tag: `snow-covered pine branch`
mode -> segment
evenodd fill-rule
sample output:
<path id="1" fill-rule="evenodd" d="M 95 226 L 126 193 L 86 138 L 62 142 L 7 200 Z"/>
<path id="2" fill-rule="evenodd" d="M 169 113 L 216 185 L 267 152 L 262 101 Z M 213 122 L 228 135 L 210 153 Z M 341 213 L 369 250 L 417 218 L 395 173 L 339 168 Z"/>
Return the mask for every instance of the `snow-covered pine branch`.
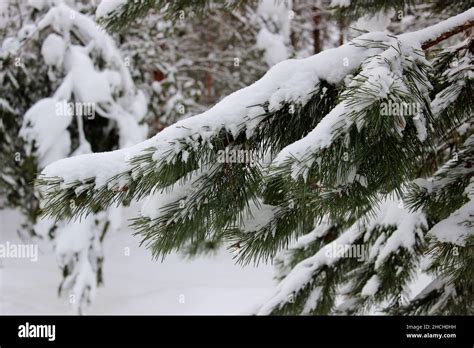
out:
<path id="1" fill-rule="evenodd" d="M 445 222 L 456 224 L 461 232 L 471 226 L 470 172 L 456 169 L 469 168 L 470 161 L 452 164 L 453 173 L 462 172 L 457 191 L 442 196 L 442 210 L 431 209 L 417 189 L 410 191 L 410 187 L 436 171 L 436 160 L 444 161 L 452 154 L 446 151 L 437 152 L 434 164 L 430 164 L 433 144 L 444 144 L 454 123 L 447 120 L 454 113 L 463 125 L 454 131 L 467 138 L 472 130 L 472 101 L 467 97 L 472 91 L 472 56 L 461 48 L 454 50 L 462 66 L 448 69 L 444 64 L 432 66 L 422 49 L 473 25 L 474 8 L 425 29 L 396 36 L 378 32 L 365 34 L 338 48 L 324 51 L 307 59 L 283 61 L 275 66 L 259 81 L 230 95 L 206 112 L 176 123 L 150 139 L 127 149 L 112 152 L 80 156 L 55 162 L 44 169 L 37 182 L 45 197 L 45 214 L 54 217 L 74 217 L 91 213 L 94 205 L 106 206 L 147 198 L 142 214 L 133 224 L 157 257 L 197 239 L 224 237 L 234 244 L 239 261 L 268 260 L 298 237 L 303 236 L 298 243 L 310 245 L 289 253 L 291 260 L 283 263 L 295 268 L 284 267 L 283 279 L 274 296 L 262 308 L 262 313 L 328 313 L 336 309 L 342 312 L 357 312 L 378 303 L 386 310 L 398 312 L 406 305 L 405 293 L 426 247 L 425 238 L 427 231 Z M 366 247 L 371 251 L 362 264 L 345 257 L 326 257 L 324 247 L 337 244 Z M 222 151 L 253 154 L 252 160 L 221 160 Z M 454 288 L 468 286 L 459 283 L 461 271 L 453 262 L 450 272 L 456 274 Z M 404 105 L 415 106 L 406 113 L 383 108 Z M 468 255 L 470 244 L 462 246 L 462 255 Z M 343 303 L 337 306 L 338 295 L 345 296 Z M 463 100 L 464 106 L 455 108 L 456 100 Z M 447 242 L 442 250 L 450 249 L 453 243 Z M 74 206 L 64 205 L 71 200 L 75 202 Z M 469 264 L 469 256 L 462 261 Z"/>
<path id="2" fill-rule="evenodd" d="M 413 63 L 410 58 L 421 59 L 420 52 L 423 46 L 432 44 L 469 28 L 474 25 L 474 8 L 463 13 L 430 27 L 411 33 L 399 35 L 395 40 L 387 43 L 387 49 L 374 59 L 370 58 L 365 63 L 361 61 L 362 69 L 361 75 L 366 79 L 367 86 L 374 94 L 373 102 L 384 98 L 390 92 L 390 88 L 397 89 L 410 93 L 410 88 L 404 80 L 407 70 L 403 68 L 409 63 Z M 306 137 L 282 150 L 274 161 L 275 164 L 280 164 L 286 160 L 295 163 L 296 168 L 292 171 L 298 176 L 300 162 L 305 162 L 304 157 L 326 147 L 333 142 L 337 134 L 346 133 L 349 127 L 356 122 L 355 118 L 346 117 L 347 111 L 347 104 L 354 101 L 349 97 L 357 98 L 361 95 L 349 96 L 346 101 L 340 104 Z M 397 49 L 401 50 L 398 57 L 394 53 Z M 412 100 L 423 104 L 423 100 Z M 359 104 L 361 108 L 367 105 Z M 311 156 L 314 161 L 317 156 Z M 406 84 L 400 87 L 399 83 Z M 356 84 L 357 80 L 351 83 Z M 350 111 L 355 110 L 350 107 Z"/>
<path id="3" fill-rule="evenodd" d="M 181 121 L 167 128 L 152 138 L 135 146 L 109 153 L 85 155 L 56 162 L 45 168 L 38 182 L 40 187 L 46 189 L 46 214 L 59 216 L 67 212 L 55 204 L 66 198 L 73 198 L 77 189 L 89 197 L 82 202 L 78 202 L 77 211 L 87 212 L 87 205 L 93 198 L 103 204 L 110 204 L 134 197 L 140 198 L 149 194 L 155 186 L 166 186 L 184 176 L 199 165 L 200 157 L 198 152 L 213 151 L 212 142 L 223 132 L 234 139 L 242 134 L 247 140 L 251 138 L 268 114 L 277 112 L 290 105 L 290 109 L 296 109 L 305 105 L 313 94 L 318 93 L 318 85 L 323 81 L 336 86 L 341 86 L 347 76 L 356 72 L 367 58 L 380 54 L 393 44 L 406 40 L 416 47 L 421 47 L 422 43 L 473 19 L 474 13 L 473 9 L 451 18 L 428 29 L 394 38 L 381 33 L 370 33 L 361 36 L 351 42 L 336 49 L 327 50 L 309 58 L 298 60 L 287 60 L 276 65 L 261 79 L 253 84 L 232 94 L 204 113 Z M 328 139 L 334 119 L 345 104 L 339 105 L 305 138 L 290 145 L 277 156 L 278 162 L 291 157 L 305 154 L 306 146 L 301 145 L 308 139 L 319 134 L 323 127 L 329 127 L 323 135 L 323 139 Z M 172 175 L 156 175 L 156 173 L 168 173 L 176 169 Z M 365 47 L 372 41 L 375 47 Z M 194 162 L 187 166 L 190 159 Z M 58 210 L 52 211 L 53 205 Z M 377 46 L 376 41 L 382 44 Z"/>
<path id="4" fill-rule="evenodd" d="M 461 313 L 472 314 L 474 303 L 472 296 L 473 282 L 473 274 L 472 265 L 474 261 L 473 251 L 474 239 L 474 168 L 474 135 L 470 135 L 460 148 L 455 158 L 448 161 L 430 179 L 419 179 L 413 182 L 408 193 L 407 201 L 413 206 L 423 211 L 432 223 L 427 234 L 428 246 L 426 253 L 428 257 L 425 267 L 425 271 L 432 275 L 433 279 L 426 287 L 409 302 L 397 309 L 396 314 L 440 314 Z"/>
<path id="5" fill-rule="evenodd" d="M 400 202 L 386 197 L 374 213 L 357 221 L 332 242 L 319 245 L 316 253 L 294 265 L 277 287 L 274 292 L 259 310 L 258 314 L 282 314 L 296 312 L 306 314 L 322 312 L 320 306 L 334 307 L 337 293 L 335 286 L 339 283 L 346 283 L 345 296 L 351 300 L 364 301 L 367 297 L 376 295 L 377 300 L 385 300 L 393 289 L 390 285 L 396 282 L 398 277 L 405 284 L 411 277 L 412 267 L 403 272 L 401 260 L 407 255 L 400 255 L 399 249 L 404 249 L 406 254 L 417 258 L 416 246 L 423 241 L 423 231 L 428 227 L 423 213 L 412 213 L 400 206 Z M 326 235 L 331 226 L 326 223 L 317 226 L 315 230 L 300 239 L 283 257 L 293 259 L 294 253 L 303 248 L 308 248 L 320 238 Z M 400 271 L 395 273 L 385 270 L 388 257 L 399 258 Z M 362 270 L 357 270 L 351 263 L 359 266 Z M 342 271 L 351 269 L 350 274 Z M 330 277 L 338 277 L 337 282 Z M 290 262 L 281 259 L 280 262 Z M 314 292 L 318 294 L 309 295 Z"/>

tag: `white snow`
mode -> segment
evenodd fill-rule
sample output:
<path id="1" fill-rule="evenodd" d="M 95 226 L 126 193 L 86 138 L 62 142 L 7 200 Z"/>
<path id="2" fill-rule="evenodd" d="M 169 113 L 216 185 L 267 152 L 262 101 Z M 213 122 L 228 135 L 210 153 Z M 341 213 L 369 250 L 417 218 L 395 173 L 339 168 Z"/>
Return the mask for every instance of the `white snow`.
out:
<path id="1" fill-rule="evenodd" d="M 55 242 L 56 244 L 56 253 L 58 258 L 61 259 L 65 257 L 69 257 L 77 253 L 84 251 L 89 244 L 91 237 L 93 226 L 93 216 L 88 216 L 88 217 L 79 221 L 72 221 L 67 224 L 66 228 L 61 228 L 57 235 Z"/>
<path id="2" fill-rule="evenodd" d="M 126 0 L 102 0 L 99 4 L 96 11 L 96 16 L 97 18 L 106 16 L 107 15 L 114 11 L 126 2 Z"/>
<path id="3" fill-rule="evenodd" d="M 378 290 L 380 286 L 380 280 L 378 276 L 377 275 L 373 275 L 367 282 L 363 288 L 362 287 L 361 294 L 363 296 L 373 296 Z"/>
<path id="4" fill-rule="evenodd" d="M 267 63 L 270 67 L 288 58 L 289 54 L 283 38 L 280 34 L 276 34 L 269 32 L 265 27 L 257 34 L 257 46 L 265 52 L 265 59 Z"/>
<path id="5" fill-rule="evenodd" d="M 330 7 L 349 7 L 351 3 L 351 0 L 331 0 Z"/>
<path id="6" fill-rule="evenodd" d="M 123 226 L 120 230 L 106 235 L 104 242 L 104 286 L 97 288 L 95 304 L 84 313 L 94 315 L 117 315 L 162 314 L 166 315 L 251 314 L 275 284 L 272 279 L 273 269 L 270 265 L 255 267 L 243 267 L 236 265 L 230 253 L 221 250 L 217 255 L 190 260 L 184 259 L 176 254 L 169 255 L 163 263 L 152 260 L 150 251 L 139 246 L 139 238 L 132 236 L 133 231 Z M 26 259 L 1 258 L 0 266 L 0 315 L 47 315 L 76 314 L 66 299 L 58 298 L 56 289 L 61 277 L 57 269 L 55 254 L 50 243 L 38 241 L 40 250 L 37 262 L 33 263 Z M 15 211 L 0 211 L 1 230 L 0 242 L 21 243 L 16 232 L 19 227 L 21 216 Z M 125 217 L 134 215 L 129 212 Z"/>
<path id="7" fill-rule="evenodd" d="M 418 185 L 425 188 L 430 193 L 436 193 L 442 190 L 446 186 L 451 184 L 461 176 L 466 176 L 473 172 L 474 170 L 472 167 L 462 165 L 458 165 L 458 158 L 452 157 L 440 168 L 437 171 L 433 176 L 433 178 L 417 180 L 416 183 Z M 464 143 L 462 146 L 465 149 L 460 151 L 459 155 L 463 155 L 466 151 L 468 149 L 474 146 L 474 135 L 471 135 Z M 471 195 L 467 190 L 466 195 Z"/>
<path id="8" fill-rule="evenodd" d="M 450 281 L 450 280 L 444 277 L 440 276 L 441 277 L 436 278 L 429 283 L 422 290 L 417 296 L 415 296 L 413 300 L 417 300 L 421 299 L 425 297 L 429 294 L 434 291 L 441 290 L 442 294 L 434 305 L 430 309 L 428 313 L 430 315 L 435 315 L 439 307 L 443 306 L 447 300 L 456 296 L 456 291 L 454 285 Z"/>
<path id="9" fill-rule="evenodd" d="M 376 217 L 366 229 L 370 230 L 377 226 L 396 226 L 396 228 L 379 249 L 375 264 L 376 269 L 382 266 L 384 262 L 392 253 L 396 253 L 401 247 L 413 253 L 413 248 L 416 243 L 416 237 L 423 241 L 423 231 L 428 228 L 426 218 L 422 212 L 411 212 L 406 208 L 400 205 L 400 203 L 394 200 L 385 200 L 377 211 Z"/>
<path id="10" fill-rule="evenodd" d="M 259 2 L 257 10 L 261 29 L 257 35 L 257 47 L 264 50 L 264 54 L 266 63 L 270 67 L 284 60 L 289 58 L 290 54 L 288 47 L 289 47 L 291 29 L 290 24 L 291 2 L 281 2 L 270 0 L 263 0 Z"/>
<path id="11" fill-rule="evenodd" d="M 56 107 L 74 97 L 74 102 L 90 104 L 95 116 L 96 108 L 101 116 L 115 120 L 118 126 L 121 148 L 132 145 L 144 140 L 148 128 L 138 123 L 145 116 L 147 109 L 145 95 L 136 89 L 128 71 L 112 38 L 97 26 L 92 19 L 61 2 L 50 8 L 38 24 L 38 31 L 52 26 L 58 34 L 50 34 L 43 43 L 41 51 L 46 64 L 55 66 L 66 74 L 55 92 L 54 97 L 37 103 L 27 111 L 21 135 L 31 144 L 36 140 L 41 168 L 59 159 L 71 154 L 69 134 L 66 130 L 72 120 L 71 114 L 57 112 Z M 92 50 L 98 50 L 107 66 L 99 72 L 91 59 Z M 82 135 L 80 147 L 74 154 L 87 153 L 90 148 Z M 72 32 L 83 40 L 84 46 L 74 45 L 69 41 Z M 82 119 L 77 119 L 81 126 L 79 132 L 82 132 Z M 32 129 L 26 124 L 30 121 Z"/>
<path id="12" fill-rule="evenodd" d="M 93 19 L 75 10 L 61 2 L 50 8 L 48 11 L 38 23 L 37 30 L 43 30 L 48 27 L 52 27 L 57 33 L 64 33 L 63 37 L 68 41 L 71 31 L 80 36 L 81 40 L 87 43 L 87 50 L 97 50 L 103 57 L 106 62 L 120 72 L 124 91 L 126 95 L 133 94 L 135 88 L 128 69 L 125 64 L 118 49 L 115 44 L 113 39 L 100 27 L 95 23 Z"/>
<path id="13" fill-rule="evenodd" d="M 469 53 L 457 60 L 457 67 L 449 68 L 443 73 L 443 77 L 450 83 L 448 87 L 439 92 L 435 97 L 431 103 L 431 107 L 434 117 L 440 117 L 440 115 L 446 108 L 454 103 L 463 89 L 466 83 L 465 81 L 473 78 L 474 65 L 472 63 L 472 57 Z M 467 45 L 466 40 L 463 44 Z"/>
<path id="14" fill-rule="evenodd" d="M 325 248 L 323 248 L 314 255 L 298 263 L 282 281 L 278 285 L 271 296 L 269 298 L 258 310 L 258 314 L 263 315 L 267 315 L 271 313 L 273 309 L 277 308 L 281 304 L 286 303 L 290 297 L 305 285 L 311 281 L 313 273 L 319 268 L 324 265 L 331 266 L 339 260 L 339 256 L 331 257 L 326 256 Z M 356 223 L 354 225 L 343 233 L 343 234 L 327 245 L 330 249 L 332 244 L 351 245 L 362 233 L 362 231 Z"/>
<path id="15" fill-rule="evenodd" d="M 313 255 L 297 264 L 278 285 L 273 293 L 259 309 L 258 314 L 266 315 L 282 304 L 287 302 L 289 297 L 296 293 L 306 285 L 312 281 L 313 274 L 321 267 L 325 265 L 330 266 L 334 265 L 344 254 L 331 255 L 331 257 L 326 256 L 326 250 L 338 245 L 351 245 L 365 233 L 371 233 L 376 227 L 385 226 L 395 226 L 396 230 L 389 237 L 382 248 L 379 248 L 378 256 L 375 262 L 377 269 L 384 260 L 391 254 L 397 252 L 399 248 L 405 248 L 411 252 L 415 242 L 415 234 L 422 238 L 422 228 L 426 228 L 426 220 L 423 214 L 419 213 L 411 213 L 403 207 L 399 207 L 398 202 L 387 198 L 374 213 L 365 219 L 356 222 L 348 229 L 343 232 L 340 236 Z M 378 288 L 377 278 L 373 278 L 368 284 L 366 290 L 367 295 Z M 373 250 L 371 254 L 373 259 L 374 254 Z M 363 236 L 366 240 L 367 235 Z M 382 244 L 381 240 L 378 244 Z"/>
<path id="16" fill-rule="evenodd" d="M 357 20 L 353 27 L 361 30 L 370 32 L 377 31 L 385 31 L 388 26 L 389 25 L 394 14 L 394 11 L 389 11 L 388 13 L 380 11 L 381 12 L 376 13 L 372 15 L 363 16 Z"/>
<path id="17" fill-rule="evenodd" d="M 52 33 L 45 39 L 42 46 L 41 51 L 44 61 L 47 65 L 59 67 L 62 65 L 63 60 L 66 49 L 66 45 L 63 39 L 59 35 Z"/>
<path id="18" fill-rule="evenodd" d="M 270 110 L 277 110 L 283 102 L 305 103 L 308 99 L 308 95 L 320 79 L 336 84 L 341 83 L 346 76 L 357 68 L 363 59 L 380 52 L 380 50 L 360 48 L 347 44 L 335 49 L 327 50 L 307 59 L 299 60 L 287 60 L 276 65 L 261 79 L 252 85 L 236 92 L 225 98 L 218 104 L 202 114 L 184 120 L 166 129 L 150 140 L 126 151 L 132 157 L 147 147 L 153 146 L 157 148 L 154 159 L 161 158 L 171 160 L 175 154 L 181 151 L 182 145 L 176 139 L 182 139 L 189 144 L 193 142 L 192 136 L 197 133 L 206 141 L 223 128 L 237 134 L 245 125 L 247 134 L 251 135 L 258 122 L 258 116 L 264 111 L 260 108 L 247 106 L 271 101 Z M 96 181 L 97 186 L 102 186 L 109 177 L 128 168 L 127 163 L 121 163 L 123 153 L 111 153 L 93 157 L 78 158 L 48 167 L 42 174 L 49 176 L 60 176 L 64 178 L 66 183 L 91 177 L 100 177 Z M 329 131 L 334 124 L 341 119 L 344 110 L 344 106 L 338 106 L 311 134 L 320 136 L 319 144 L 327 144 L 331 139 Z M 361 40 L 369 39 L 373 40 L 390 41 L 388 37 L 381 33 L 371 33 L 360 36 Z M 291 149 L 287 148 L 277 159 L 282 159 L 291 153 Z M 305 142 L 313 143 L 304 139 L 292 145 L 298 148 Z M 88 165 L 83 165 L 81 161 L 86 161 Z M 82 169 L 77 171 L 76 166 Z"/>
<path id="19" fill-rule="evenodd" d="M 302 312 L 301 314 L 308 314 L 313 310 L 314 310 L 320 297 L 322 292 L 322 288 L 320 287 L 315 287 L 311 292 L 306 302 Z"/>
<path id="20" fill-rule="evenodd" d="M 67 52 L 65 64 L 73 81 L 72 88 L 74 95 L 78 101 L 96 103 L 112 101 L 110 86 L 107 79 L 99 72 L 94 67 L 94 65 L 89 57 L 83 53 L 82 47 L 73 47 Z"/>
<path id="21" fill-rule="evenodd" d="M 37 148 L 40 168 L 43 168 L 52 162 L 68 156 L 70 152 L 71 140 L 67 128 L 72 120 L 72 116 L 67 114 L 63 115 L 57 115 L 57 109 L 58 101 L 53 98 L 46 98 L 37 102 L 28 110 L 24 116 L 22 127 L 19 134 L 23 138 L 32 146 L 33 142 Z"/>
<path id="22" fill-rule="evenodd" d="M 15 54 L 18 50 L 20 46 L 20 44 L 17 38 L 9 37 L 4 40 L 3 39 L 1 50 L 2 48 L 2 56 L 9 53 L 11 54 Z"/>
<path id="23" fill-rule="evenodd" d="M 469 201 L 455 211 L 448 217 L 438 223 L 431 229 L 429 233 L 434 236 L 440 241 L 450 243 L 461 246 L 465 246 L 467 239 L 474 234 L 474 179 L 471 179 L 471 183 L 467 186 L 465 191 L 469 199 Z"/>
<path id="24" fill-rule="evenodd" d="M 426 121 L 425 117 L 421 114 L 420 114 L 413 118 L 413 122 L 416 128 L 418 140 L 422 141 L 426 140 L 427 136 Z"/>
<path id="25" fill-rule="evenodd" d="M 17 35 L 20 40 L 24 40 L 30 38 L 36 31 L 36 26 L 33 24 L 27 24 L 20 28 Z"/>

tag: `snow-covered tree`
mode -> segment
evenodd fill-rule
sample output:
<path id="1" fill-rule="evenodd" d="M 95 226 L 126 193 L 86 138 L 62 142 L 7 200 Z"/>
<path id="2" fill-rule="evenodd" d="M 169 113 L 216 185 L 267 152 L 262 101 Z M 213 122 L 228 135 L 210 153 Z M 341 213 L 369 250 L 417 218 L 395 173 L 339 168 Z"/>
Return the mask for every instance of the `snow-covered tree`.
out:
<path id="1" fill-rule="evenodd" d="M 240 263 L 268 261 L 284 250 L 277 259 L 281 281 L 274 293 L 258 312 L 262 314 L 304 314 L 359 313 L 375 308 L 394 313 L 473 314 L 473 208 L 472 39 L 462 35 L 474 25 L 474 9 L 462 2 L 465 11 L 422 29 L 397 35 L 379 31 L 364 34 L 337 48 L 325 50 L 306 59 L 286 60 L 274 66 L 258 81 L 233 93 L 205 112 L 180 121 L 147 140 L 132 147 L 107 153 L 89 154 L 61 160 L 48 165 L 36 181 L 43 195 L 45 216 L 60 218 L 89 216 L 97 205 L 104 207 L 128 202 L 133 199 L 144 201 L 140 214 L 132 224 L 155 257 L 161 257 L 192 242 L 223 239 L 233 248 Z M 352 17 L 404 8 L 404 1 L 337 1 Z M 129 2 L 110 14 L 109 23 L 126 23 L 147 13 L 149 1 Z M 413 299 L 406 291 L 421 267 L 433 276 L 433 282 Z M 440 51 L 433 48 L 449 39 L 457 43 Z"/>
<path id="2" fill-rule="evenodd" d="M 33 1 L 29 3 L 11 2 L 7 8 L 13 14 L 7 35 L 3 42 L 0 56 L 2 67 L 0 78 L 2 85 L 0 90 L 2 123 L 6 127 L 1 131 L 6 166 L 2 166 L 2 181 L 9 185 L 2 185 L 2 195 L 6 196 L 7 205 L 17 206 L 27 213 L 35 235 L 40 237 L 53 239 L 58 262 L 64 277 L 58 292 L 68 298 L 73 307 L 81 312 L 86 304 L 92 300 L 97 285 L 102 283 L 102 241 L 106 232 L 117 227 L 119 215 L 118 210 L 94 205 L 93 214 L 82 220 L 72 222 L 48 220 L 37 221 L 36 216 L 40 208 L 37 202 L 41 194 L 32 188 L 31 181 L 36 173 L 58 159 L 131 146 L 146 138 L 147 128 L 142 121 L 147 111 L 147 101 L 144 94 L 136 88 L 121 54 L 111 37 L 88 16 L 78 11 L 70 2 L 58 1 Z M 64 203 L 74 207 L 74 199 Z"/>

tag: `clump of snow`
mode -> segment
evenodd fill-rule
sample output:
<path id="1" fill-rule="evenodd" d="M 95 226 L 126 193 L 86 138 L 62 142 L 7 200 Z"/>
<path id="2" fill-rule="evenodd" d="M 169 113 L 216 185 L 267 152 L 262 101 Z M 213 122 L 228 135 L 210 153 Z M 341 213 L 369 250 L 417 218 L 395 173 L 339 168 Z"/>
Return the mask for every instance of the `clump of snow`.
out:
<path id="1" fill-rule="evenodd" d="M 288 58 L 289 54 L 282 35 L 269 32 L 265 27 L 257 34 L 257 45 L 260 49 L 264 50 L 265 59 L 269 67 Z"/>
<path id="2" fill-rule="evenodd" d="M 17 38 L 11 37 L 4 39 L 2 43 L 2 48 L 1 52 L 2 56 L 6 54 L 15 54 L 18 50 L 20 46 L 20 44 Z"/>
<path id="3" fill-rule="evenodd" d="M 329 217 L 326 216 L 325 215 L 321 221 L 315 221 L 316 225 L 314 229 L 310 232 L 300 237 L 294 242 L 291 245 L 288 249 L 283 250 L 277 255 L 276 259 L 279 264 L 279 271 L 280 275 L 287 274 L 292 268 L 292 264 L 294 253 L 298 249 L 302 250 L 306 250 L 312 243 L 328 234 L 328 233 L 333 225 L 330 221 Z"/>
<path id="4" fill-rule="evenodd" d="M 67 295 L 69 299 L 73 298 L 74 300 L 70 302 L 75 311 L 82 310 L 84 297 L 88 303 L 93 300 L 95 296 L 97 284 L 96 278 L 97 266 L 95 263 L 95 257 L 88 254 L 92 251 L 100 255 L 102 254 L 99 243 L 90 243 L 97 239 L 93 236 L 96 232 L 96 225 L 93 216 L 89 216 L 83 220 L 60 225 L 57 231 L 57 236 L 55 240 L 55 248 L 58 265 L 62 268 L 67 268 L 71 274 L 66 276 L 61 286 L 62 291 Z"/>
<path id="5" fill-rule="evenodd" d="M 315 287 L 311 292 L 306 302 L 302 312 L 303 315 L 308 314 L 313 310 L 315 309 L 319 299 L 322 293 L 322 287 Z"/>
<path id="6" fill-rule="evenodd" d="M 413 252 L 413 247 L 416 245 L 417 239 L 423 240 L 423 231 L 427 229 L 427 221 L 425 215 L 420 212 L 411 212 L 397 201 L 391 200 L 386 200 L 380 207 L 377 212 L 377 216 L 372 222 L 367 229 L 370 230 L 377 226 L 395 226 L 396 228 L 379 249 L 375 264 L 376 269 L 382 266 L 384 262 L 391 254 L 395 253 L 401 248 Z"/>
<path id="7" fill-rule="evenodd" d="M 137 91 L 137 93 L 133 99 L 133 100 L 130 106 L 130 111 L 137 121 L 142 121 L 145 116 L 147 112 L 147 108 L 148 102 L 146 95 L 141 91 Z"/>
<path id="8" fill-rule="evenodd" d="M 289 39 L 291 32 L 290 22 L 291 20 L 291 2 L 268 0 L 261 0 L 257 9 L 257 14 L 263 18 L 265 22 L 270 22 L 274 23 L 276 28 L 280 30 L 282 36 L 285 40 Z"/>
<path id="9" fill-rule="evenodd" d="M 427 137 L 426 119 L 425 118 L 422 114 L 418 114 L 417 116 L 413 118 L 413 122 L 415 126 L 417 132 L 417 136 L 420 141 L 425 141 Z"/>
<path id="10" fill-rule="evenodd" d="M 56 254 L 60 260 L 80 252 L 84 250 L 89 245 L 89 241 L 93 232 L 93 217 L 90 216 L 82 221 L 74 221 L 68 224 L 65 228 L 60 230 L 56 238 Z M 60 264 L 68 264 L 64 261 L 61 261 Z"/>
<path id="11" fill-rule="evenodd" d="M 60 67 L 63 61 L 66 48 L 66 44 L 63 39 L 59 35 L 52 33 L 44 41 L 41 50 L 42 55 L 45 63 L 50 66 Z"/>
<path id="12" fill-rule="evenodd" d="M 94 103 L 107 102 L 112 101 L 110 85 L 104 75 L 96 70 L 92 61 L 84 52 L 82 47 L 72 46 L 66 56 L 65 65 L 71 77 L 72 85 L 71 84 L 72 90 L 77 101 Z"/>
<path id="13" fill-rule="evenodd" d="M 127 2 L 125 1 L 127 0 L 102 0 L 99 4 L 95 13 L 97 18 L 106 16 L 114 11 Z"/>
<path id="14" fill-rule="evenodd" d="M 326 235 L 332 226 L 329 217 L 325 216 L 316 226 L 311 232 L 300 237 L 291 247 L 291 249 L 305 248 L 312 242 Z"/>
<path id="15" fill-rule="evenodd" d="M 367 282 L 364 286 L 361 291 L 361 295 L 364 296 L 373 296 L 378 290 L 380 286 L 380 280 L 378 276 L 377 275 L 373 275 Z"/>
<path id="16" fill-rule="evenodd" d="M 256 46 L 263 50 L 266 63 L 270 67 L 288 58 L 290 53 L 287 48 L 290 40 L 290 22 L 291 4 L 284 2 L 276 2 L 272 0 L 261 0 L 257 9 L 257 14 L 261 28 L 257 36 Z"/>
<path id="17" fill-rule="evenodd" d="M 369 15 L 359 18 L 353 27 L 360 30 L 369 32 L 378 31 L 385 31 L 388 26 L 389 25 L 394 14 L 394 11 L 384 12 L 381 11 L 373 15 Z"/>
<path id="18" fill-rule="evenodd" d="M 470 184 L 466 187 L 465 191 L 469 199 L 469 201 L 455 211 L 448 217 L 438 223 L 431 229 L 429 233 L 434 236 L 440 241 L 443 242 L 450 243 L 461 246 L 465 246 L 467 239 L 474 234 L 474 179 L 472 179 Z"/>
<path id="19" fill-rule="evenodd" d="M 18 32 L 18 37 L 20 40 L 24 40 L 29 38 L 30 37 L 34 34 L 36 30 L 36 26 L 33 24 L 25 24 Z"/>
<path id="20" fill-rule="evenodd" d="M 57 115 L 57 110 L 58 100 L 51 98 L 45 98 L 34 104 L 25 114 L 23 120 L 23 124 L 19 135 L 26 140 L 32 148 L 33 142 L 37 150 L 39 161 L 39 166 L 42 168 L 55 161 L 68 156 L 70 152 L 71 140 L 67 128 L 72 120 L 72 116 L 68 114 L 62 115 Z"/>
<path id="21" fill-rule="evenodd" d="M 349 7 L 351 3 L 351 0 L 331 0 L 330 7 Z"/>

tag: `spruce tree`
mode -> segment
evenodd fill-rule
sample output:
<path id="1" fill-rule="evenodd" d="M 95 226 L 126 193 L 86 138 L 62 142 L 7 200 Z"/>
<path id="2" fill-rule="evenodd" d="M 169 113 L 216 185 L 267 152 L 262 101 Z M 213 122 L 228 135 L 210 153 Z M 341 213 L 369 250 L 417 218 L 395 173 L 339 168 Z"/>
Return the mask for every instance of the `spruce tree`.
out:
<path id="1" fill-rule="evenodd" d="M 205 112 L 178 122 L 144 142 L 123 150 L 64 159 L 46 166 L 36 182 L 44 197 L 44 216 L 57 218 L 79 218 L 93 213 L 96 206 L 105 207 L 123 204 L 133 200 L 144 201 L 140 214 L 133 221 L 133 226 L 156 258 L 160 258 L 193 242 L 223 240 L 235 251 L 237 261 L 245 264 L 275 260 L 281 281 L 270 298 L 259 309 L 259 314 L 296 314 L 365 313 L 374 309 L 390 313 L 473 314 L 473 210 L 472 38 L 463 36 L 474 26 L 474 10 L 470 1 L 460 2 L 464 12 L 439 11 L 438 2 L 430 3 L 433 14 L 445 19 L 419 30 L 395 35 L 379 32 L 364 34 L 337 48 L 327 50 L 305 59 L 284 61 L 274 66 L 259 81 L 230 95 Z M 379 0 L 340 2 L 340 11 L 354 18 L 381 11 L 406 11 L 417 4 Z M 160 1 L 130 2 L 110 14 L 106 22 L 112 30 L 141 16 Z M 407 289 L 421 269 L 432 274 L 433 281 L 413 299 Z M 181 7 L 167 6 L 167 11 L 182 11 Z M 172 2 L 178 6 L 188 3 Z"/>

